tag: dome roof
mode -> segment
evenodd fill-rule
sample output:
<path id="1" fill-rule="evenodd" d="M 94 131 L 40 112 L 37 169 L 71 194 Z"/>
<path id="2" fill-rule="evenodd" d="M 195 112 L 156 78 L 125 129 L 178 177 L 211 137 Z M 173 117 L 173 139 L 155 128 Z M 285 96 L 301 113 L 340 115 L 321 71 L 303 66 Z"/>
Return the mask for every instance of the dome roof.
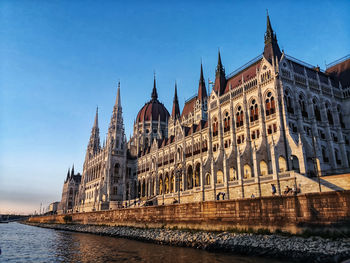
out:
<path id="1" fill-rule="evenodd" d="M 165 106 L 157 100 L 151 100 L 142 107 L 137 116 L 137 122 L 141 122 L 153 120 L 157 121 L 160 117 L 160 121 L 166 122 L 165 121 L 170 118 L 169 117 L 169 113 Z"/>
<path id="2" fill-rule="evenodd" d="M 144 105 L 139 112 L 136 120 L 137 122 L 141 122 L 153 120 L 157 122 L 160 117 L 160 121 L 164 122 L 168 119 L 170 115 L 168 111 L 163 104 L 159 102 L 157 98 L 158 98 L 155 79 L 154 80 L 154 86 L 152 92 L 151 100 Z"/>

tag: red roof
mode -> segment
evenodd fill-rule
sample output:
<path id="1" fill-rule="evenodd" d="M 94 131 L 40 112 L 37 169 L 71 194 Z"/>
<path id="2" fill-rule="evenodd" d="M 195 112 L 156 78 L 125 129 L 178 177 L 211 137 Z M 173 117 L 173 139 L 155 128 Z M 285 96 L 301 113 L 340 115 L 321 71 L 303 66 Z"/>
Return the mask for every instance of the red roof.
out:
<path id="1" fill-rule="evenodd" d="M 169 113 L 165 106 L 157 100 L 151 100 L 143 106 L 141 110 L 139 112 L 136 119 L 139 123 L 140 122 L 153 120 L 157 122 L 160 115 L 160 120 L 164 122 L 169 118 Z"/>
<path id="2" fill-rule="evenodd" d="M 347 59 L 327 69 L 326 72 L 337 79 L 341 84 L 343 88 L 350 87 L 350 58 Z"/>
<path id="3" fill-rule="evenodd" d="M 229 90 L 231 85 L 232 86 L 232 90 L 233 89 L 241 85 L 242 83 L 242 75 L 245 83 L 247 81 L 256 77 L 256 72 L 260 65 L 260 61 L 262 60 L 260 60 L 246 68 L 239 72 L 229 79 L 227 81 L 226 87 L 224 93 L 227 93 Z"/>
<path id="4" fill-rule="evenodd" d="M 197 99 L 197 96 L 194 97 L 190 100 L 186 102 L 182 111 L 181 118 L 182 120 L 185 116 L 186 118 L 190 112 L 194 112 L 195 103 Z"/>

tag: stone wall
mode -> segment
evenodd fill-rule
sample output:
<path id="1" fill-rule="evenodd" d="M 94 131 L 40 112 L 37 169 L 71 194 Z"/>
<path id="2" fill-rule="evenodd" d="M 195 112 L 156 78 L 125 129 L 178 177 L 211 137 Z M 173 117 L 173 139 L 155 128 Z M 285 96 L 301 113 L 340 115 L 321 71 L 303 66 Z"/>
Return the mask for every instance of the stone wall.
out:
<path id="1" fill-rule="evenodd" d="M 71 214 L 73 223 L 80 224 L 111 225 L 143 227 L 170 227 L 209 230 L 223 230 L 251 228 L 255 229 L 262 228 L 287 230 L 294 233 L 299 232 L 308 226 L 321 227 L 328 226 L 332 224 L 339 223 L 350 219 L 350 191 L 328 192 L 303 194 L 296 196 L 281 196 L 254 198 L 248 198 L 235 200 L 213 201 L 191 203 L 154 206 L 94 212 L 78 213 Z M 52 223 L 64 223 L 63 219 L 64 215 L 33 217 L 29 219 L 29 222 Z"/>

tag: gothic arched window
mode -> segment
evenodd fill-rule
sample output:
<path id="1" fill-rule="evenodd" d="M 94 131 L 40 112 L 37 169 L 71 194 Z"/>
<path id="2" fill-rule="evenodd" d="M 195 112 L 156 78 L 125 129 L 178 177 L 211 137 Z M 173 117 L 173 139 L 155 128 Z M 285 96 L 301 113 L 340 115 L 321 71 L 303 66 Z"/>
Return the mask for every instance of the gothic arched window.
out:
<path id="1" fill-rule="evenodd" d="M 322 121 L 321 118 L 320 110 L 319 107 L 318 102 L 314 97 L 313 102 L 314 114 L 317 121 Z"/>
<path id="2" fill-rule="evenodd" d="M 224 115 L 224 132 L 226 132 L 230 130 L 230 117 L 228 112 L 225 112 Z"/>
<path id="3" fill-rule="evenodd" d="M 266 112 L 266 116 L 268 116 L 275 113 L 276 111 L 275 102 L 274 97 L 273 97 L 271 92 L 268 92 L 267 97 L 266 101 L 265 99 Z"/>
<path id="4" fill-rule="evenodd" d="M 237 128 L 243 126 L 244 122 L 244 115 L 243 110 L 241 106 L 240 105 L 237 109 L 236 116 L 236 126 Z"/>
<path id="5" fill-rule="evenodd" d="M 254 122 L 254 121 L 258 120 L 259 116 L 258 110 L 258 106 L 256 101 L 254 98 L 251 103 L 250 110 L 250 122 Z"/>
<path id="6" fill-rule="evenodd" d="M 305 102 L 305 100 L 302 94 L 300 94 L 299 97 L 299 103 L 301 111 L 303 117 L 308 118 L 308 114 Z"/>

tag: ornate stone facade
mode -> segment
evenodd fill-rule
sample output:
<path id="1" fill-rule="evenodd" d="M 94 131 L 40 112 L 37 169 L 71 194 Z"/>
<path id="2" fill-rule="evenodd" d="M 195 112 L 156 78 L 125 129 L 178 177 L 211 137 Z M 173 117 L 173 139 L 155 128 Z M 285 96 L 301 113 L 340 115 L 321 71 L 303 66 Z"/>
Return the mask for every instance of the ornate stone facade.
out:
<path id="1" fill-rule="evenodd" d="M 271 184 L 276 188 L 276 194 L 281 194 L 287 185 L 303 192 L 311 192 L 321 190 L 336 190 L 338 186 L 317 181 L 318 176 L 348 172 L 350 164 L 349 128 L 350 122 L 349 91 L 350 83 L 341 83 L 342 79 L 331 70 L 324 72 L 319 69 L 291 57 L 280 50 L 268 16 L 264 50 L 265 52 L 227 76 L 219 53 L 215 79 L 208 95 L 201 66 L 198 94 L 185 102 L 182 113 L 179 109 L 176 84 L 171 116 L 158 98 L 155 79 L 151 100 L 142 107 L 134 124 L 132 136 L 128 142 L 125 138 L 119 87 L 117 98 L 108 132 L 107 142 L 100 148 L 97 113 L 86 156 L 76 211 L 85 211 L 109 209 L 122 205 L 164 204 L 178 202 L 183 203 L 221 199 L 229 199 L 264 196 L 273 194 Z"/>

